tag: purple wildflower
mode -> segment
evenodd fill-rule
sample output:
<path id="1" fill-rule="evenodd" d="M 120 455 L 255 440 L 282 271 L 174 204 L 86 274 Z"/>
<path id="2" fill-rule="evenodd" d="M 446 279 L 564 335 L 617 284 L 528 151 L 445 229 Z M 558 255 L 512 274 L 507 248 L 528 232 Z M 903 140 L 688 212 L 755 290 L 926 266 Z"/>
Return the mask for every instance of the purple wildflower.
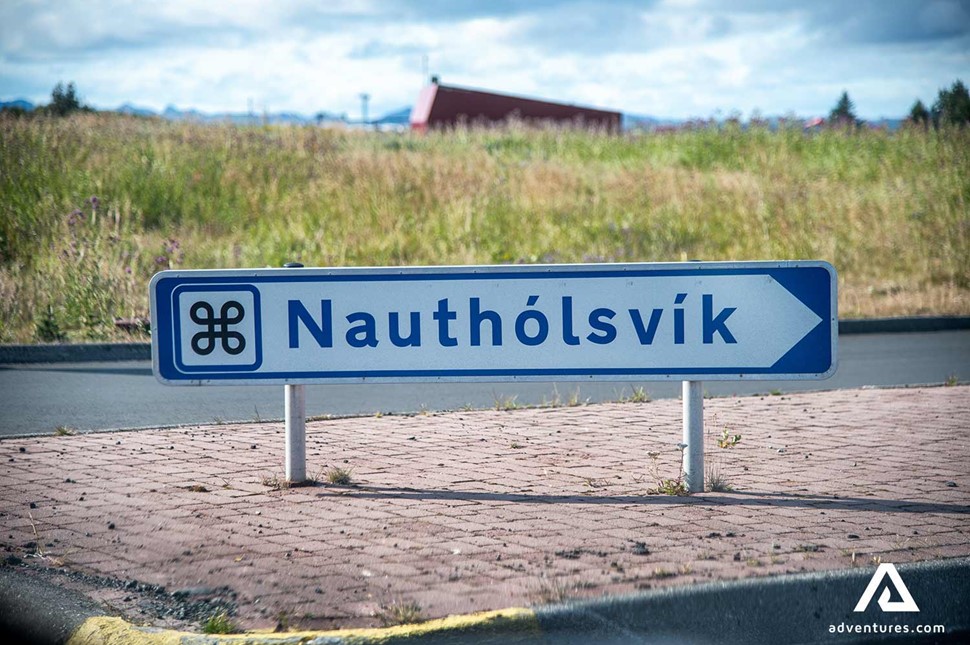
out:
<path id="1" fill-rule="evenodd" d="M 100 203 L 100 201 L 98 197 L 93 195 L 88 199 L 88 203 L 90 204 L 93 209 L 97 209 Z"/>

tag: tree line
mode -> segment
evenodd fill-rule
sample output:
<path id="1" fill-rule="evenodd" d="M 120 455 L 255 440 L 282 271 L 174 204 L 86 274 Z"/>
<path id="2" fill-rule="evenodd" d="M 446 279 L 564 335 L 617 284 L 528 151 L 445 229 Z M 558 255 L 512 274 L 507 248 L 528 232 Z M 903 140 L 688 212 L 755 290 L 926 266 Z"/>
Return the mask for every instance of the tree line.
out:
<path id="1" fill-rule="evenodd" d="M 939 89 L 937 98 L 930 109 L 918 98 L 908 113 L 906 121 L 914 125 L 939 127 L 944 126 L 965 126 L 970 124 L 970 93 L 964 83 L 958 79 L 948 88 Z M 862 121 L 856 116 L 854 104 L 845 90 L 830 111 L 828 121 L 829 125 L 856 127 L 862 125 Z"/>
<path id="2" fill-rule="evenodd" d="M 62 82 L 58 82 L 52 90 L 50 103 L 36 108 L 30 112 L 31 114 L 46 115 L 61 117 L 80 112 L 96 112 L 93 108 L 82 103 L 74 83 L 70 82 L 66 85 Z M 4 106 L 0 112 L 21 116 L 28 114 L 27 110 L 17 106 Z"/>
<path id="3" fill-rule="evenodd" d="M 970 124 L 970 94 L 967 87 L 961 80 L 956 80 L 949 89 L 945 88 L 940 90 L 932 108 L 928 109 L 918 98 L 909 112 L 908 120 L 915 124 L 926 126 L 932 123 L 935 128 L 944 125 L 956 125 L 961 126 Z"/>

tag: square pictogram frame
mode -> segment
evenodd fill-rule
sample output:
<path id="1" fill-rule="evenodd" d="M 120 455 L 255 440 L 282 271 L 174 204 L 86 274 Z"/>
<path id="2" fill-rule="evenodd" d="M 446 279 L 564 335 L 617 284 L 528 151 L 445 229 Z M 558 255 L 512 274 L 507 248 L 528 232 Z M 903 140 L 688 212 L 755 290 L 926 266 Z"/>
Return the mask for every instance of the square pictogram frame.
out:
<path id="1" fill-rule="evenodd" d="M 172 292 L 172 299 L 171 304 L 174 322 L 174 334 L 173 338 L 175 365 L 178 370 L 185 373 L 224 372 L 245 372 L 258 370 L 262 363 L 262 342 L 260 297 L 258 289 L 253 285 L 199 284 L 201 285 L 182 285 L 175 288 Z M 179 313 L 178 301 L 181 294 L 188 292 L 221 292 L 223 291 L 248 292 L 253 298 L 254 335 L 255 357 L 253 363 L 225 365 L 206 365 L 190 366 L 184 364 L 182 354 L 181 317 Z"/>

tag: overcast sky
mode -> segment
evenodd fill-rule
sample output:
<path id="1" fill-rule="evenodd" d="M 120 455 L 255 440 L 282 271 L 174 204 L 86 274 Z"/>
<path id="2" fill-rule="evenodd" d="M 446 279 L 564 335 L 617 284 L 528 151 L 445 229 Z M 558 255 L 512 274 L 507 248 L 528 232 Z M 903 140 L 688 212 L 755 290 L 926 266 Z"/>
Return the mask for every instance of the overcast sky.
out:
<path id="1" fill-rule="evenodd" d="M 863 117 L 903 116 L 917 97 L 930 104 L 940 88 L 959 78 L 970 83 L 970 0 L 722 0 L 568 1 L 554 0 L 457 2 L 446 0 L 235 0 L 0 0 L 0 98 L 47 102 L 56 81 L 75 81 L 83 100 L 99 108 L 114 108 L 126 102 L 159 110 L 170 104 L 207 111 L 246 111 L 250 101 L 258 111 L 343 112 L 359 117 L 362 92 L 371 94 L 370 116 L 411 105 L 424 81 L 423 62 L 446 83 L 604 107 L 635 114 L 675 117 L 762 113 L 812 115 L 826 114 L 845 88 Z"/>

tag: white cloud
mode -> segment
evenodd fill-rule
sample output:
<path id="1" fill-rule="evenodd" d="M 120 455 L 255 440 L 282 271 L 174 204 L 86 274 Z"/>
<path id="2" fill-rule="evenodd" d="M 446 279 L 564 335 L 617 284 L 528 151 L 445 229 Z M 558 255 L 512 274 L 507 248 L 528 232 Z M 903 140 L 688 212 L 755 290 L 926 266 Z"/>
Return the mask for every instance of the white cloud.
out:
<path id="1" fill-rule="evenodd" d="M 420 86 L 423 54 L 445 82 L 663 116 L 708 116 L 717 111 L 817 114 L 826 112 L 845 88 L 863 116 L 902 115 L 917 96 L 931 103 L 938 89 L 970 70 L 970 18 L 965 4 L 952 0 L 883 3 L 864 0 L 850 4 L 821 0 L 808 4 L 778 0 L 623 2 L 603 8 L 588 0 L 464 3 L 406 0 L 319 3 L 311 0 L 210 2 L 175 0 L 160 3 L 101 0 L 69 1 L 37 0 L 0 3 L 0 98 L 45 101 L 55 82 L 74 80 L 84 98 L 98 107 L 114 107 L 125 101 L 158 109 L 170 104 L 210 111 L 244 110 L 250 100 L 273 111 L 290 110 L 310 114 L 323 110 L 359 114 L 361 91 L 372 94 L 371 115 L 411 104 Z"/>

